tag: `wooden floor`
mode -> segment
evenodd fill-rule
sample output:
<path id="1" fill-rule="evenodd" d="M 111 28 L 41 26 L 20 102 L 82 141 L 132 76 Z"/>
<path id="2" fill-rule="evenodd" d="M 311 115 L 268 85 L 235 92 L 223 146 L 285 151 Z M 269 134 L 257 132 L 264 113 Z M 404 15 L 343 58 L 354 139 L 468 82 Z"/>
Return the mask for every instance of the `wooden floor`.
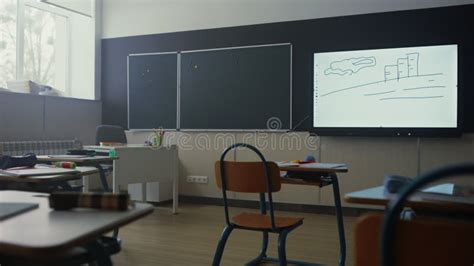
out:
<path id="1" fill-rule="evenodd" d="M 182 204 L 179 209 L 180 213 L 176 215 L 171 215 L 171 209 L 167 207 L 157 207 L 154 213 L 121 229 L 120 236 L 123 241 L 123 248 L 121 252 L 113 257 L 114 265 L 126 266 L 133 265 L 211 265 L 217 242 L 224 225 L 224 216 L 223 207 L 206 205 L 190 204 Z M 339 252 L 339 247 L 335 216 L 301 213 L 278 212 L 279 215 L 300 216 L 305 217 L 304 225 L 289 234 L 287 241 L 287 258 L 322 263 L 326 265 L 337 265 Z M 234 230 L 229 239 L 223 257 L 221 265 L 242 265 L 257 255 L 260 247 L 261 233 L 241 230 Z M 345 224 L 347 248 L 346 265 L 352 265 L 352 233 L 356 218 L 352 217 L 345 217 Z M 268 256 L 276 256 L 276 240 L 275 235 L 271 234 Z M 232 214 L 246 209 L 232 208 Z"/>

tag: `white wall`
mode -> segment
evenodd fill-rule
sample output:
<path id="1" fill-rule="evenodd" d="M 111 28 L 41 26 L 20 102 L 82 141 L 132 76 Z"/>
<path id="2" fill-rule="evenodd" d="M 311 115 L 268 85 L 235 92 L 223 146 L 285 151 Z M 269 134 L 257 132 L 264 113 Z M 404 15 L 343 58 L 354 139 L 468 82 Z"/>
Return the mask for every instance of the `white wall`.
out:
<path id="1" fill-rule="evenodd" d="M 95 58 L 96 54 L 95 45 L 95 19 L 82 15 L 70 12 L 70 85 L 70 96 L 76 98 L 95 100 Z"/>
<path id="2" fill-rule="evenodd" d="M 419 151 L 416 138 L 402 138 L 380 137 L 376 138 L 362 137 L 310 137 L 305 132 L 293 133 L 198 133 L 182 132 L 178 133 L 166 132 L 164 144 L 178 144 L 179 168 L 179 191 L 181 195 L 185 195 L 220 198 L 222 193 L 215 184 L 214 162 L 218 160 L 223 150 L 234 143 L 243 142 L 257 146 L 268 161 L 285 161 L 297 159 L 303 160 L 306 155 L 312 154 L 320 162 L 336 163 L 345 162 L 349 168 L 349 173 L 339 173 L 340 195 L 355 191 L 382 185 L 384 176 L 393 174 L 413 177 L 437 167 L 448 164 L 474 161 L 474 134 L 466 134 L 459 138 L 420 138 Z M 333 206 L 334 202 L 332 187 L 319 188 L 314 186 L 284 185 L 281 191 L 274 194 L 274 201 L 288 203 Z M 129 131 L 126 136 L 129 143 L 141 144 L 153 136 L 153 132 L 135 131 Z M 207 176 L 210 182 L 206 184 L 187 183 L 186 178 L 189 175 Z M 238 150 L 237 159 L 241 161 L 253 161 L 258 159 L 250 153 Z M 229 193 L 229 198 L 240 199 L 256 199 L 255 195 L 251 195 L 243 193 Z M 374 208 L 374 206 L 341 202 L 343 206 Z M 473 185 L 472 178 L 463 180 L 455 179 L 467 184 Z M 231 153 L 227 158 L 233 160 Z"/>
<path id="3" fill-rule="evenodd" d="M 424 8 L 466 4 L 473 4 L 474 0 L 103 0 L 103 26 L 102 38 L 109 38 L 193 30 L 255 24 L 338 16 Z"/>

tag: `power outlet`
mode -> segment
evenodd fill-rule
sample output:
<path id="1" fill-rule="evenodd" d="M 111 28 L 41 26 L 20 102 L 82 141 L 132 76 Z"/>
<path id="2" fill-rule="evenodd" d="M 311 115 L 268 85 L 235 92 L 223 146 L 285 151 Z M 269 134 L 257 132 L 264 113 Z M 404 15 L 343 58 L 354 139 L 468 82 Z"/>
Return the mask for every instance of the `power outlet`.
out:
<path id="1" fill-rule="evenodd" d="M 186 181 L 189 183 L 194 183 L 207 184 L 208 182 L 208 177 L 206 176 L 187 176 Z"/>

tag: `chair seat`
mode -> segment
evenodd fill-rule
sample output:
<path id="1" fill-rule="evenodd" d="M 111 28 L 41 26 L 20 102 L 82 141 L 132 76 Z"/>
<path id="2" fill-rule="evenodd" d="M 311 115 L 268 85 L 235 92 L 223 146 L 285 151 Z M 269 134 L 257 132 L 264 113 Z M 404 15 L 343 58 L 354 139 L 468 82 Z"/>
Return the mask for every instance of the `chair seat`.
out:
<path id="1" fill-rule="evenodd" d="M 252 229 L 272 229 L 270 217 L 271 216 L 254 213 L 242 213 L 232 217 L 232 221 L 237 225 L 241 227 Z M 275 216 L 275 225 L 277 229 L 282 229 L 295 226 L 302 224 L 304 218 L 298 217 L 287 217 Z"/>

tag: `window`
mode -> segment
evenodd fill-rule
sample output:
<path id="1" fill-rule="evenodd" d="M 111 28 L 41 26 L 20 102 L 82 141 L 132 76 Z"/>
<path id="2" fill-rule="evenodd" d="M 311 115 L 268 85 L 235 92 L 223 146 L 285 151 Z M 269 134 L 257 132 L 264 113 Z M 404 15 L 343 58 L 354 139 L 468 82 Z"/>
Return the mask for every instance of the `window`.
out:
<path id="1" fill-rule="evenodd" d="M 6 80 L 14 80 L 16 76 L 16 56 L 17 58 L 16 50 L 17 28 L 17 9 L 16 0 L 1 0 L 0 3 L 0 72 L 0 87 L 6 87 Z"/>
<path id="2" fill-rule="evenodd" d="M 59 15 L 30 6 L 25 6 L 24 11 L 23 69 L 22 79 L 32 80 L 37 83 L 51 86 L 62 93 L 64 95 L 68 95 L 67 80 L 67 52 L 68 48 L 67 43 L 67 17 Z"/>
<path id="3" fill-rule="evenodd" d="M 0 87 L 6 88 L 13 84 L 8 81 L 21 81 L 17 84 L 25 84 L 25 81 L 30 80 L 36 83 L 52 87 L 55 93 L 61 96 L 89 99 L 95 99 L 95 58 L 96 44 L 95 17 L 86 16 L 71 9 L 66 9 L 37 0 L 0 0 Z M 89 5 L 95 5 L 94 1 L 88 1 Z"/>

